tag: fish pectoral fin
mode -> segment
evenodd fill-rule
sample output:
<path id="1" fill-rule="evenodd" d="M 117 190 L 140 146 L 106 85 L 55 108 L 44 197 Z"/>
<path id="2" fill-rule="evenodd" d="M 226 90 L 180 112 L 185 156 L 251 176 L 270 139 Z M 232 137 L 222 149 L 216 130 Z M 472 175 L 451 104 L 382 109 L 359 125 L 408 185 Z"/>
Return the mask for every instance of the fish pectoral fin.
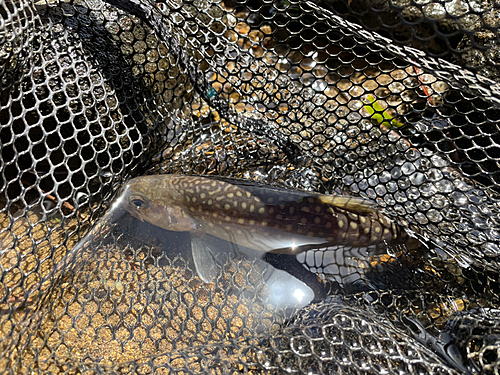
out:
<path id="1" fill-rule="evenodd" d="M 219 273 L 220 265 L 218 264 L 214 255 L 216 251 L 210 243 L 206 241 L 203 237 L 191 236 L 191 242 L 192 254 L 196 271 L 199 277 L 206 283 L 210 283 L 215 280 Z"/>
<path id="2" fill-rule="evenodd" d="M 193 231 L 198 229 L 199 223 L 181 206 L 173 205 L 168 207 L 166 211 L 169 222 L 169 226 L 172 230 L 179 231 Z"/>
<path id="3" fill-rule="evenodd" d="M 323 195 L 319 195 L 317 198 L 321 203 L 339 208 L 350 211 L 356 213 L 373 213 L 377 212 L 377 207 L 375 203 L 369 200 L 357 197 L 337 196 Z"/>

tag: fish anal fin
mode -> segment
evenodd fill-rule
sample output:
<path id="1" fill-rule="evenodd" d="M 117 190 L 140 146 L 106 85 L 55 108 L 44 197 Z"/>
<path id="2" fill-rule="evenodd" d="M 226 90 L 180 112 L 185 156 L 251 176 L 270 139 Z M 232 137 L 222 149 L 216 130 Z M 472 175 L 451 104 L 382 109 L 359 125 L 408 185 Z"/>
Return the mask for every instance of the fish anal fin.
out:
<path id="1" fill-rule="evenodd" d="M 365 199 L 356 197 L 338 196 L 323 195 L 319 195 L 317 198 L 321 203 L 356 213 L 376 213 L 377 209 L 376 205 L 372 201 Z"/>

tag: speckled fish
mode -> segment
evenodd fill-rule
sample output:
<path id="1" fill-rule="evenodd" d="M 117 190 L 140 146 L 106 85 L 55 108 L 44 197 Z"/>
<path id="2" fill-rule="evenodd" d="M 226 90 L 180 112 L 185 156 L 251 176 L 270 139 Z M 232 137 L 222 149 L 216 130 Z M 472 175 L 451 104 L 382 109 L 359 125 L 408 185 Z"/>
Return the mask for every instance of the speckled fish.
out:
<path id="1" fill-rule="evenodd" d="M 233 180 L 193 176 L 171 175 L 157 175 L 135 178 L 125 185 L 121 198 L 128 212 L 136 218 L 171 231 L 189 231 L 192 235 L 193 258 L 199 275 L 206 281 L 212 281 L 217 270 L 210 266 L 213 251 L 203 238 L 208 235 L 228 241 L 236 245 L 267 252 L 296 254 L 309 249 L 330 245 L 345 245 L 363 247 L 384 243 L 404 242 L 407 237 L 405 232 L 380 213 L 370 201 L 359 198 L 323 195 L 315 193 L 298 191 Z"/>

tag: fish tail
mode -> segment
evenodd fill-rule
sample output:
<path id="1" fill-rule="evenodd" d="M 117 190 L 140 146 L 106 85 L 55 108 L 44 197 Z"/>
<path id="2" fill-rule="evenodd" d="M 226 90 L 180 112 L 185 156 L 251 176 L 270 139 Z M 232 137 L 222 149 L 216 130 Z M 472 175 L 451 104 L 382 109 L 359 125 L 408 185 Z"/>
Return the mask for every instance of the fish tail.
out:
<path id="1" fill-rule="evenodd" d="M 375 245 L 382 243 L 391 244 L 401 244 L 408 240 L 409 236 L 403 228 L 391 220 L 380 212 L 372 212 L 368 214 L 354 214 L 350 212 L 343 213 L 345 214 L 340 213 L 336 215 L 338 231 L 336 236 L 338 244 L 353 246 L 362 246 L 360 247 Z"/>

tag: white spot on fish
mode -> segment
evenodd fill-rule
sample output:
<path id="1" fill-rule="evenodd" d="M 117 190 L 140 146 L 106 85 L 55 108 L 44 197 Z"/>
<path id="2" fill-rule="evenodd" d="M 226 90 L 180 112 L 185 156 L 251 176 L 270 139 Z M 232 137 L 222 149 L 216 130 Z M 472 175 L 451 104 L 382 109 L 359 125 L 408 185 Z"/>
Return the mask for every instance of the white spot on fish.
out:
<path id="1" fill-rule="evenodd" d="M 264 214 L 265 213 L 265 209 L 266 208 L 263 207 L 259 208 L 258 212 L 261 214 Z M 251 212 L 253 211 L 252 209 L 253 205 L 251 205 Z"/>
<path id="2" fill-rule="evenodd" d="M 234 194 L 232 193 L 228 193 L 227 196 L 229 198 L 233 198 L 234 196 Z"/>
<path id="3" fill-rule="evenodd" d="M 242 205 L 242 209 L 246 209 L 247 207 L 247 203 L 246 202 L 242 202 L 241 207 Z"/>

